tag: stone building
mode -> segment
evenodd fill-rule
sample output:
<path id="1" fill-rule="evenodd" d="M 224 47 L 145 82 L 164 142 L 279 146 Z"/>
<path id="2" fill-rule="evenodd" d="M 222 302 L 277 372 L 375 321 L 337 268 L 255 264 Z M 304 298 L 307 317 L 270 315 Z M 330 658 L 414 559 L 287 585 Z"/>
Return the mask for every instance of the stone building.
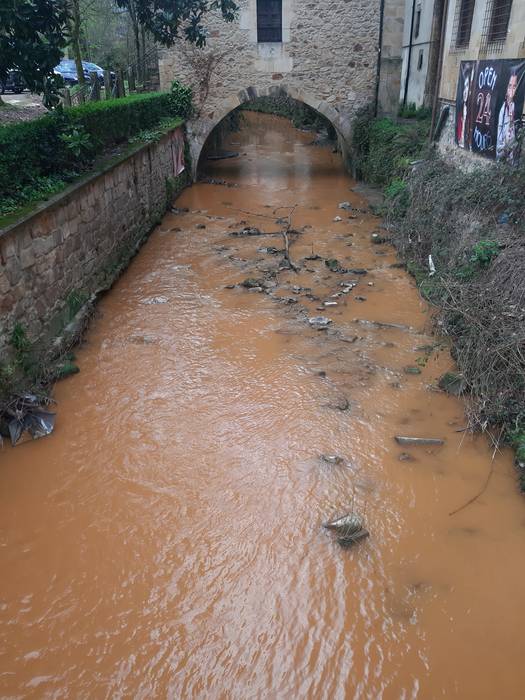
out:
<path id="1" fill-rule="evenodd" d="M 522 122 L 521 111 L 525 86 L 525 0 L 406 0 L 400 99 L 401 104 L 413 103 L 417 106 L 434 107 L 435 114 L 434 125 L 439 127 L 440 148 L 444 152 L 470 160 L 479 156 L 500 159 L 496 142 L 501 139 L 501 110 L 505 110 L 506 91 L 509 81 L 514 84 L 515 104 L 511 107 L 513 123 L 507 131 L 516 135 Z M 463 113 L 456 119 L 456 103 L 458 99 Z M 485 72 L 493 77 L 484 83 Z M 511 72 L 518 73 L 511 79 Z M 458 153 L 458 145 L 464 152 Z"/>
<path id="2" fill-rule="evenodd" d="M 453 103 L 455 99 L 460 61 L 472 60 L 525 58 L 525 0 L 450 0 L 446 21 L 446 30 L 443 50 L 442 73 L 439 95 L 441 101 Z"/>
<path id="3" fill-rule="evenodd" d="M 209 31 L 206 49 L 198 49 L 181 40 L 172 48 L 163 52 L 160 59 L 161 89 L 168 89 L 174 78 L 193 86 L 198 116 L 187 126 L 195 168 L 204 144 L 214 127 L 232 110 L 256 96 L 267 95 L 281 91 L 317 110 L 331 121 L 339 135 L 343 150 L 350 140 L 352 120 L 360 109 L 368 106 L 377 107 L 381 113 L 398 106 L 403 0 L 320 0 L 316 2 L 300 0 L 239 0 L 239 17 L 232 23 L 226 24 L 218 14 L 212 14 L 207 21 Z M 385 5 L 385 22 L 381 22 L 381 7 Z M 382 43 L 384 47 L 383 58 L 379 60 Z"/>

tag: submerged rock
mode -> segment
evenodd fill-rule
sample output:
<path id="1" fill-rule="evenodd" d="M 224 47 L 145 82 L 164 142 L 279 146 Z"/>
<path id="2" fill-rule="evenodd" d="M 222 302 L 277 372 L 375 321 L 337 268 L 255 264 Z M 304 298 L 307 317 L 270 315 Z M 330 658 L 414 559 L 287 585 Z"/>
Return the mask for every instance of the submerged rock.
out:
<path id="1" fill-rule="evenodd" d="M 369 533 L 367 529 L 363 529 L 347 537 L 339 537 L 337 541 L 341 547 L 345 548 L 349 548 L 355 544 L 359 541 L 368 537 Z"/>
<path id="2" fill-rule="evenodd" d="M 466 383 L 462 375 L 451 372 L 447 372 L 440 377 L 438 385 L 442 390 L 452 395 L 459 396 L 465 392 L 467 388 Z"/>
<path id="3" fill-rule="evenodd" d="M 329 318 L 322 316 L 315 316 L 317 317 L 312 317 L 307 320 L 310 326 L 319 330 L 323 330 L 327 328 L 332 322 Z"/>
<path id="4" fill-rule="evenodd" d="M 322 454 L 321 457 L 322 461 L 332 465 L 339 465 L 343 463 L 344 462 L 343 458 L 337 455 L 330 455 Z"/>
<path id="5" fill-rule="evenodd" d="M 233 231 L 230 235 L 238 237 L 251 236 L 261 236 L 266 235 L 257 228 L 253 227 L 246 226 L 239 231 Z"/>
<path id="6" fill-rule="evenodd" d="M 240 287 L 241 286 L 247 289 L 256 289 L 263 288 L 264 284 L 264 280 L 253 278 L 247 278 L 240 283 Z"/>
<path id="7" fill-rule="evenodd" d="M 337 541 L 340 546 L 347 548 L 364 539 L 369 536 L 369 531 L 365 528 L 364 521 L 357 513 L 349 513 L 326 523 L 323 526 L 337 534 Z"/>
<path id="8" fill-rule="evenodd" d="M 327 522 L 323 524 L 325 528 L 336 532 L 342 536 L 347 537 L 364 529 L 364 521 L 358 514 L 350 512 L 333 520 Z"/>

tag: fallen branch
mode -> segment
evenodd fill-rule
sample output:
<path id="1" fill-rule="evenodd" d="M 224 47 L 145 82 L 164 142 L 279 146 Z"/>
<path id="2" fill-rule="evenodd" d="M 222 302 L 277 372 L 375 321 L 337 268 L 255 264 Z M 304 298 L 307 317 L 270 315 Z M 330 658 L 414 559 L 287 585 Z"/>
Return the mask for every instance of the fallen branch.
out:
<path id="1" fill-rule="evenodd" d="M 500 436 L 497 440 L 493 438 L 494 449 L 493 453 L 490 467 L 489 472 L 483 485 L 479 492 L 465 503 L 456 509 L 450 512 L 448 516 L 453 516 L 476 501 L 486 490 L 494 472 L 494 460 L 497 452 L 499 448 L 499 444 L 502 436 L 504 428 L 502 428 L 500 432 Z"/>
<path id="2" fill-rule="evenodd" d="M 290 243 L 289 236 L 292 226 L 292 220 L 293 214 L 297 206 L 297 204 L 292 207 L 288 217 L 288 223 L 286 228 L 281 231 L 285 244 L 284 259 L 292 270 L 296 273 L 300 272 L 300 267 L 295 264 L 292 260 L 290 256 Z M 274 214 L 275 214 L 277 210 L 274 210 Z M 281 209 L 282 207 L 278 208 Z"/>

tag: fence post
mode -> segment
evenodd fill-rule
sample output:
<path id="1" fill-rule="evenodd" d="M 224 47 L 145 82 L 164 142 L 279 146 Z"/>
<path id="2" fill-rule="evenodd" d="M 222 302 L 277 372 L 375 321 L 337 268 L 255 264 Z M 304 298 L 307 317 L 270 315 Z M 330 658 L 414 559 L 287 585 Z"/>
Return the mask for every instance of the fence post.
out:
<path id="1" fill-rule="evenodd" d="M 104 70 L 104 82 L 105 98 L 106 100 L 111 99 L 112 95 L 112 84 L 111 75 L 110 71 L 106 70 Z"/>
<path id="2" fill-rule="evenodd" d="M 90 96 L 90 100 L 95 101 L 100 100 L 100 83 L 99 78 L 97 73 L 93 71 L 94 72 L 90 72 L 91 84 Z"/>
<path id="3" fill-rule="evenodd" d="M 124 97 L 126 96 L 124 78 L 124 73 L 122 69 L 119 69 L 117 73 L 117 95 L 119 98 Z"/>
<path id="4" fill-rule="evenodd" d="M 64 90 L 63 95 L 63 103 L 64 107 L 70 107 L 72 106 L 71 93 L 70 89 L 66 87 Z"/>
<path id="5" fill-rule="evenodd" d="M 135 91 L 136 90 L 136 86 L 135 73 L 133 66 L 128 67 L 128 84 L 129 92 Z"/>

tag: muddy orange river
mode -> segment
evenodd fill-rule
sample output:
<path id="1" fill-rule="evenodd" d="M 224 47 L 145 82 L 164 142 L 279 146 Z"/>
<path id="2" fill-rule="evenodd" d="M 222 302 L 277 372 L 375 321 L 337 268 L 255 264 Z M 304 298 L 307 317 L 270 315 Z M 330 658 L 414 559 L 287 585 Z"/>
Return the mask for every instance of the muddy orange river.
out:
<path id="1" fill-rule="evenodd" d="M 188 188 L 175 204 L 187 213 L 169 213 L 101 305 L 76 356 L 81 372 L 57 385 L 58 417 L 54 434 L 0 452 L 0 696 L 4 698 L 414 698 L 511 699 L 523 697 L 525 505 L 517 490 L 511 454 L 494 452 L 488 440 L 460 432 L 466 423 L 463 401 L 435 390 L 438 377 L 453 366 L 447 347 L 431 332 L 431 313 L 390 246 L 370 243 L 380 224 L 330 148 L 313 145 L 311 136 L 274 117 L 250 115 L 229 145 L 240 157 L 208 164 L 207 173 L 214 180 Z M 322 523 L 352 510 L 365 518 L 370 537 L 344 549 Z M 276 218 L 288 217 L 293 206 L 290 257 L 301 271 L 281 270 L 283 241 Z M 395 435 L 444 438 L 444 446 L 401 447 Z M 263 280 L 265 289 L 227 288 L 249 278 Z M 325 259 L 337 259 L 339 269 L 367 269 L 367 275 L 329 270 Z M 310 326 L 309 318 L 322 315 L 332 320 L 325 331 Z M 245 226 L 256 226 L 269 236 L 233 236 Z M 450 516 L 480 491 L 492 469 L 488 488 L 476 501 Z M 352 203 L 352 211 L 337 208 L 344 200 Z"/>

